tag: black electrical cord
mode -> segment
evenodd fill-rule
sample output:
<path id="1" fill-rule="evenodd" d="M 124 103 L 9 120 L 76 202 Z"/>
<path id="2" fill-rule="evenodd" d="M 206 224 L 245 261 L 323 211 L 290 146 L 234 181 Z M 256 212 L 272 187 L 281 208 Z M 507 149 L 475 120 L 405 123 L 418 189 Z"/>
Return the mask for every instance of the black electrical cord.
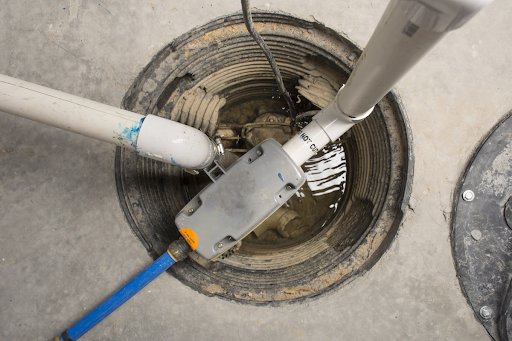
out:
<path id="1" fill-rule="evenodd" d="M 512 279 L 509 284 L 507 289 L 506 294 L 502 302 L 500 310 L 500 314 L 498 322 L 498 328 L 500 336 L 500 341 L 509 341 L 507 329 L 507 318 L 509 314 L 509 310 L 510 304 L 512 300 Z"/>
<path id="2" fill-rule="evenodd" d="M 296 113 L 293 102 L 284 85 L 281 74 L 273 56 L 268 46 L 256 30 L 253 23 L 250 8 L 249 0 L 241 0 L 244 22 L 246 27 L 248 31 L 263 51 L 275 75 L 278 86 L 279 91 L 284 97 L 287 103 L 290 110 L 291 118 L 295 121 Z"/>

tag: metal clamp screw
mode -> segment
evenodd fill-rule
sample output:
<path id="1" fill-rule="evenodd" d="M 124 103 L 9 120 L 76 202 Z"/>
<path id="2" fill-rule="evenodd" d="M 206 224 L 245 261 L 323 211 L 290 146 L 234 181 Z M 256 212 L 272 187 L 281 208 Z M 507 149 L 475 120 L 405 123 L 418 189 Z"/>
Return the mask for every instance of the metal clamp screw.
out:
<path id="1" fill-rule="evenodd" d="M 223 248 L 223 244 L 219 242 L 217 245 L 218 248 L 221 249 Z"/>
<path id="2" fill-rule="evenodd" d="M 215 143 L 217 151 L 217 152 L 219 155 L 223 155 L 225 154 L 225 150 L 223 145 L 222 140 L 220 137 L 216 137 L 218 138 L 215 138 Z"/>
<path id="3" fill-rule="evenodd" d="M 485 306 L 482 306 L 479 312 L 481 317 L 486 320 L 491 319 L 492 315 L 492 311 L 489 307 Z"/>
<path id="4" fill-rule="evenodd" d="M 464 201 L 470 201 L 474 200 L 475 196 L 474 192 L 470 190 L 466 190 L 465 192 L 464 190 L 462 197 Z"/>
<path id="5" fill-rule="evenodd" d="M 188 211 L 189 213 L 193 213 L 194 211 L 193 207 L 192 209 L 191 207 Z"/>

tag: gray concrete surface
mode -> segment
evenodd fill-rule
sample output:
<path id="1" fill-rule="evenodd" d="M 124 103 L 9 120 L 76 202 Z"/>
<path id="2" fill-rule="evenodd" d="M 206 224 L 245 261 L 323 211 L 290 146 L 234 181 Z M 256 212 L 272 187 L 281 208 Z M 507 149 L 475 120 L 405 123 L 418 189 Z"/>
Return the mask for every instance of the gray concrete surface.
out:
<path id="1" fill-rule="evenodd" d="M 449 221 L 455 184 L 475 146 L 482 137 L 512 106 L 511 2 L 497 0 L 462 29 L 452 33 L 396 86 L 405 103 L 414 137 L 415 173 L 411 204 L 397 238 L 390 249 L 371 271 L 335 292 L 310 303 L 277 308 L 250 307 L 200 295 L 165 273 L 81 339 L 88 340 L 487 340 L 487 333 L 474 317 L 461 292 L 454 268 L 449 240 Z M 113 176 L 114 146 L 0 113 L 0 340 L 48 340 L 60 333 L 151 262 L 143 247 L 131 232 L 118 204 Z M 239 1 L 165 0 L 96 2 L 81 0 L 59 1 L 16 1 L 0 0 L 0 73 L 16 77 L 118 107 L 129 85 L 156 52 L 177 36 L 216 17 L 240 10 Z M 315 19 L 347 35 L 361 46 L 365 46 L 387 2 L 383 0 L 253 1 L 252 6 L 286 11 L 307 19 Z"/>

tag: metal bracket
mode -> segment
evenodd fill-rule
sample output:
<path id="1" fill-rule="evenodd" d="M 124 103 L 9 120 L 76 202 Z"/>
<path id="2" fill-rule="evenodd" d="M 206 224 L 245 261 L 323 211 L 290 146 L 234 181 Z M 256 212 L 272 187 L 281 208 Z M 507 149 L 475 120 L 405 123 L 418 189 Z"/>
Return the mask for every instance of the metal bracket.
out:
<path id="1" fill-rule="evenodd" d="M 219 162 L 219 160 L 218 155 L 214 160 L 214 162 L 208 167 L 203 170 L 214 183 L 224 174 L 226 173 L 226 171 Z"/>

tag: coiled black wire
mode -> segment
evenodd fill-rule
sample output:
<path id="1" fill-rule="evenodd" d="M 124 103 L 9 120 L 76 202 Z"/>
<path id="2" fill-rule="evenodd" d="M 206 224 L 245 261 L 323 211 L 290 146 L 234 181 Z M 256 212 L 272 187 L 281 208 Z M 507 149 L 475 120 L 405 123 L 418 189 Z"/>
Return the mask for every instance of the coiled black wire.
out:
<path id="1" fill-rule="evenodd" d="M 248 31 L 263 51 L 275 75 L 279 91 L 284 97 L 287 103 L 290 110 L 291 118 L 295 121 L 296 113 L 294 104 L 291 98 L 284 85 L 281 74 L 278 67 L 276 62 L 268 46 L 259 34 L 255 28 L 252 19 L 249 0 L 241 0 L 243 16 L 245 25 Z"/>

